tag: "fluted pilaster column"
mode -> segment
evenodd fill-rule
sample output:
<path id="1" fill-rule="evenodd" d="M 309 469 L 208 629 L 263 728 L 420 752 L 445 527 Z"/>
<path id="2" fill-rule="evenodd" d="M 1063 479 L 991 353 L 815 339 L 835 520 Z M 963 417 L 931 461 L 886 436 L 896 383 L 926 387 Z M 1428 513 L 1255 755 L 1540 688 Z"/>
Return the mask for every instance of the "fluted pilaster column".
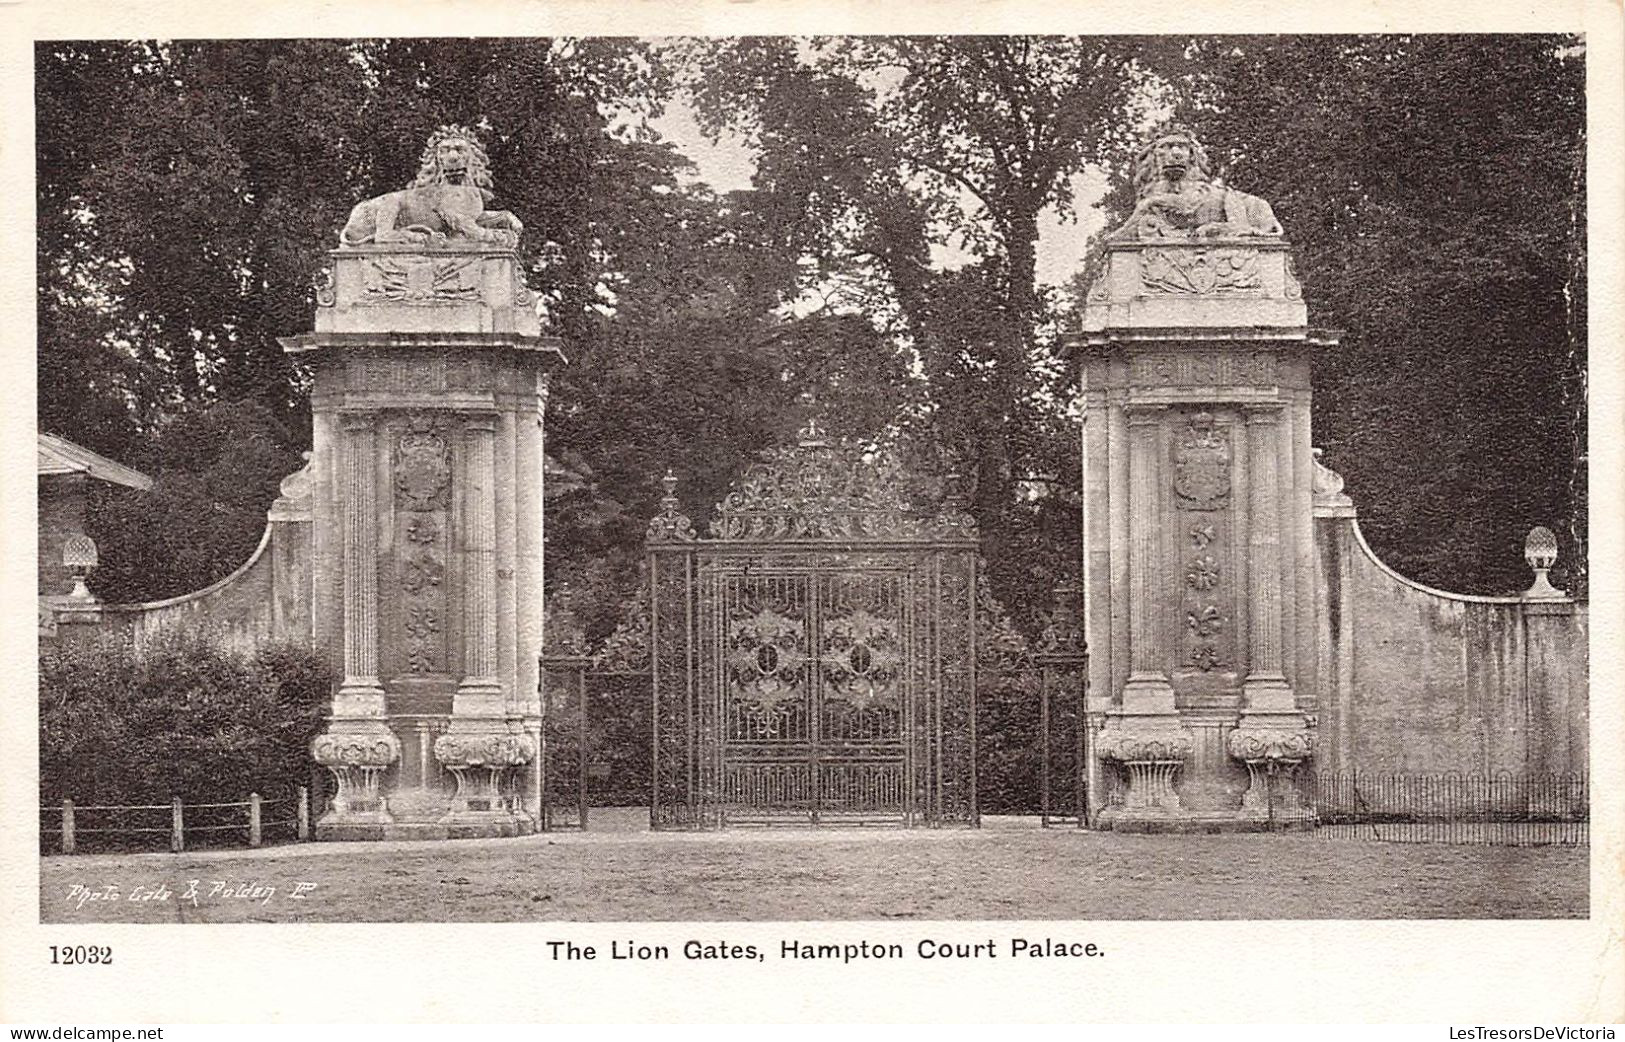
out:
<path id="1" fill-rule="evenodd" d="M 494 434 L 496 423 L 494 416 L 474 416 L 466 422 L 467 446 L 466 474 L 464 486 L 464 674 L 458 692 L 501 693 L 497 675 L 496 566 Z M 490 706 L 492 714 L 500 713 L 501 705 Z"/>
<path id="2" fill-rule="evenodd" d="M 343 675 L 325 731 L 312 741 L 312 757 L 334 775 L 337 791 L 317 826 L 330 836 L 350 827 L 372 828 L 392 820 L 382 790 L 383 775 L 400 759 L 400 742 L 385 723 L 385 695 L 378 678 L 377 572 L 377 515 L 375 481 L 375 414 L 356 412 L 342 415 L 341 473 L 343 590 Z"/>
<path id="3" fill-rule="evenodd" d="M 1161 536 L 1161 428 L 1166 409 L 1161 406 L 1141 406 L 1128 409 L 1130 492 L 1129 504 L 1130 606 L 1130 673 L 1124 690 L 1124 712 L 1173 713 L 1173 693 L 1165 671 L 1166 651 L 1162 641 L 1159 609 L 1164 599 L 1159 594 L 1162 561 L 1159 551 Z"/>
<path id="4" fill-rule="evenodd" d="M 1250 487 L 1250 530 L 1249 673 L 1243 684 L 1245 701 L 1239 726 L 1226 737 L 1229 754 L 1247 764 L 1250 782 L 1240 808 L 1245 816 L 1297 821 L 1306 813 L 1293 786 L 1276 784 L 1277 776 L 1292 769 L 1312 755 L 1313 737 L 1302 714 L 1296 710 L 1294 694 L 1283 672 L 1282 581 L 1282 502 L 1278 476 L 1284 450 L 1280 406 L 1250 408 L 1247 413 Z"/>
<path id="5" fill-rule="evenodd" d="M 346 413 L 341 421 L 344 434 L 343 596 L 344 618 L 343 662 L 344 674 L 341 693 L 374 694 L 383 697 L 378 677 L 377 512 L 375 480 L 375 415 L 368 413 Z"/>
<path id="6" fill-rule="evenodd" d="M 1121 805 L 1110 808 L 1104 815 L 1124 828 L 1132 821 L 1166 819 L 1182 812 L 1175 781 L 1184 760 L 1192 751 L 1192 738 L 1180 722 L 1175 705 L 1175 695 L 1164 667 L 1167 657 L 1159 609 L 1163 604 L 1162 517 L 1162 435 L 1164 405 L 1127 407 L 1129 491 L 1127 503 L 1130 605 L 1129 652 L 1130 672 L 1123 689 L 1120 708 L 1112 713 L 1094 746 L 1097 757 L 1120 763 L 1128 783 Z"/>
<path id="7" fill-rule="evenodd" d="M 464 611 L 464 675 L 455 694 L 449 728 L 434 743 L 435 758 L 453 775 L 457 786 L 443 823 L 453 827 L 516 829 L 530 819 L 524 817 L 527 798 L 512 785 L 513 772 L 534 759 L 538 747 L 535 739 L 524 731 L 519 720 L 509 718 L 500 672 L 496 498 L 498 417 L 481 414 L 465 420 L 465 458 L 462 487 L 463 514 L 461 527 Z"/>
<path id="8" fill-rule="evenodd" d="M 1274 405 L 1247 410 L 1250 491 L 1249 590 L 1249 674 L 1244 684 L 1248 710 L 1282 711 L 1293 709 L 1291 690 L 1283 673 L 1281 565 L 1281 500 L 1279 489 L 1281 409 Z"/>

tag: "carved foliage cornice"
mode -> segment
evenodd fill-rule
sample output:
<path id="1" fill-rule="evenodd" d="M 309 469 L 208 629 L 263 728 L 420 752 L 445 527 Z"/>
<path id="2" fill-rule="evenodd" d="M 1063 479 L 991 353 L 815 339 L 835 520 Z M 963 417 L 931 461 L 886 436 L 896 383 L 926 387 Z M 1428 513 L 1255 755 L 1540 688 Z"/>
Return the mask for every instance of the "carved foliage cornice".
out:
<path id="1" fill-rule="evenodd" d="M 1305 726 L 1251 726 L 1243 725 L 1230 732 L 1226 742 L 1230 756 L 1245 762 L 1287 765 L 1299 763 L 1310 758 L 1314 750 L 1314 733 Z"/>
<path id="2" fill-rule="evenodd" d="M 437 761 L 449 768 L 464 769 L 471 767 L 485 767 L 493 769 L 510 768 L 530 762 L 536 754 L 536 745 L 529 735 L 511 733 L 465 734 L 448 733 L 437 738 L 434 744 L 434 754 Z"/>
<path id="3" fill-rule="evenodd" d="M 317 763 L 330 768 L 356 767 L 385 768 L 399 760 L 401 752 L 400 743 L 395 734 L 382 724 L 371 726 L 359 725 L 352 731 L 335 724 L 333 730 L 317 736 L 312 742 L 311 749 L 313 758 Z"/>

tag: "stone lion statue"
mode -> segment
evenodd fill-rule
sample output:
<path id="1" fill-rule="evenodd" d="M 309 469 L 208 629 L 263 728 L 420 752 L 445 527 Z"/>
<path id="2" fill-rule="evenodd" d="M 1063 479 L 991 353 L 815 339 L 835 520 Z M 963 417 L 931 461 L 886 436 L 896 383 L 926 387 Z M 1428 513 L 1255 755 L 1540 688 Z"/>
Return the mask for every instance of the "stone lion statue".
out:
<path id="1" fill-rule="evenodd" d="M 1138 201 L 1132 216 L 1107 237 L 1112 241 L 1134 241 L 1204 237 L 1280 237 L 1283 233 L 1268 201 L 1213 182 L 1206 151 L 1191 130 L 1175 125 L 1151 137 L 1138 152 L 1134 175 Z"/>
<path id="2" fill-rule="evenodd" d="M 464 126 L 442 126 L 430 136 L 421 157 L 419 172 L 410 187 L 366 200 L 356 205 L 339 236 L 342 246 L 399 243 L 433 244 L 484 243 L 505 246 L 516 246 L 523 225 L 511 212 L 486 209 L 493 196 L 488 158 L 473 132 Z"/>

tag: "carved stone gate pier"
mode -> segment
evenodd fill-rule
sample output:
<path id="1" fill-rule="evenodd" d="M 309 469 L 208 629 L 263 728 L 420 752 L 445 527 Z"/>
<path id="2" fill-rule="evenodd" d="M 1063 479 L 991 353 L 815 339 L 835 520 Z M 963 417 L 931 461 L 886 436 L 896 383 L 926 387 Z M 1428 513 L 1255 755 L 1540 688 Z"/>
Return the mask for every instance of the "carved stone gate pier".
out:
<path id="1" fill-rule="evenodd" d="M 733 486 L 702 539 L 680 509 L 674 475 L 648 534 L 654 722 L 652 823 L 655 828 L 705 828 L 750 824 L 975 825 L 976 528 L 952 488 L 934 516 L 911 514 L 895 464 L 855 443 L 828 439 L 810 423 L 794 448 L 767 450 Z"/>
<path id="2" fill-rule="evenodd" d="M 312 514 L 310 593 L 313 642 L 343 668 L 312 757 L 331 772 L 336 788 L 315 828 L 321 839 L 435 838 L 510 835 L 534 831 L 540 804 L 538 658 L 541 647 L 543 428 L 547 368 L 562 359 L 557 339 L 544 334 L 517 246 L 520 222 L 512 214 L 483 208 L 489 180 L 484 153 L 468 128 L 443 127 L 430 138 L 413 187 L 363 202 L 353 213 L 317 287 L 314 330 L 280 340 L 312 370 L 313 449 L 308 479 Z"/>
<path id="3" fill-rule="evenodd" d="M 1147 142 L 1137 169 L 1141 201 L 1128 222 L 1109 235 L 1104 267 L 1086 299 L 1082 332 L 1071 339 L 1079 360 L 1083 412 L 1085 593 L 1092 737 L 1093 810 L 1108 828 L 1172 830 L 1269 827 L 1292 790 L 1279 782 L 1314 756 L 1317 712 L 1316 583 L 1310 414 L 1310 366 L 1313 353 L 1336 348 L 1337 334 L 1311 328 L 1283 232 L 1267 202 L 1209 181 L 1202 148 L 1188 129 L 1172 128 Z"/>

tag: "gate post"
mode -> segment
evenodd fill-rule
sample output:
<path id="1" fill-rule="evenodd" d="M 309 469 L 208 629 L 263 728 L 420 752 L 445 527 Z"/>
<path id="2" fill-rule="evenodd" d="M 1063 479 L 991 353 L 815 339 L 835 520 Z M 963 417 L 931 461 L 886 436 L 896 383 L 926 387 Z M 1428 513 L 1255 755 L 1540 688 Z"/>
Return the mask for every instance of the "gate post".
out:
<path id="1" fill-rule="evenodd" d="M 1088 728 L 1086 711 L 1088 654 L 1079 614 L 1081 587 L 1069 582 L 1055 586 L 1050 621 L 1042 635 L 1033 658 L 1042 671 L 1041 743 L 1042 825 L 1074 824 L 1079 828 L 1088 828 L 1088 769 L 1085 746 Z M 1066 800 L 1060 809 L 1051 804 L 1057 782 Z"/>
<path id="2" fill-rule="evenodd" d="M 547 369 L 563 359 L 557 338 L 545 334 L 518 246 L 520 221 L 505 211 L 485 210 L 490 163 L 469 127 L 443 126 L 429 136 L 422 157 L 424 182 L 357 205 L 317 285 L 314 330 L 278 341 L 310 365 L 313 443 L 311 464 L 313 628 L 316 644 L 343 662 L 343 676 L 311 755 L 333 773 L 339 789 L 315 825 L 318 839 L 443 838 L 521 834 L 535 829 L 525 798 L 527 769 L 536 756 L 538 658 L 542 645 L 543 445 Z M 445 719 L 429 755 L 402 742 L 422 719 Z M 443 791 L 442 768 L 456 777 L 456 792 Z M 397 217 L 414 208 L 422 216 L 395 228 Z"/>
<path id="3" fill-rule="evenodd" d="M 541 787 L 539 827 L 545 831 L 572 827 L 585 830 L 587 826 L 587 775 L 588 741 L 585 675 L 593 660 L 585 654 L 573 632 L 540 659 L 542 683 L 542 724 L 538 767 Z M 557 819 L 555 797 L 568 795 L 563 807 L 575 804 L 574 821 Z M 565 777 L 556 769 L 564 754 L 572 750 L 575 756 L 574 769 Z"/>
<path id="4" fill-rule="evenodd" d="M 1098 815 L 1108 827 L 1133 830 L 1260 829 L 1269 827 L 1268 772 L 1313 756 L 1318 687 L 1310 357 L 1338 344 L 1336 333 L 1312 329 L 1285 235 L 1266 201 L 1217 184 L 1204 167 L 1206 153 L 1189 129 L 1170 125 L 1143 143 L 1136 173 L 1140 204 L 1127 222 L 1107 235 L 1104 265 L 1086 297 L 1081 330 L 1067 338 L 1080 360 L 1086 601 L 1091 642 L 1090 687 L 1105 725 L 1091 737 L 1093 752 L 1128 779 Z M 1250 776 L 1258 791 L 1243 803 Z"/>
<path id="5" fill-rule="evenodd" d="M 678 479 L 669 468 L 662 482 L 664 492 L 657 515 L 650 522 L 646 536 L 650 599 L 650 664 L 652 676 L 651 828 L 701 828 L 710 824 L 696 785 L 696 756 L 702 755 L 695 727 L 693 593 L 695 528 L 675 495 Z"/>

